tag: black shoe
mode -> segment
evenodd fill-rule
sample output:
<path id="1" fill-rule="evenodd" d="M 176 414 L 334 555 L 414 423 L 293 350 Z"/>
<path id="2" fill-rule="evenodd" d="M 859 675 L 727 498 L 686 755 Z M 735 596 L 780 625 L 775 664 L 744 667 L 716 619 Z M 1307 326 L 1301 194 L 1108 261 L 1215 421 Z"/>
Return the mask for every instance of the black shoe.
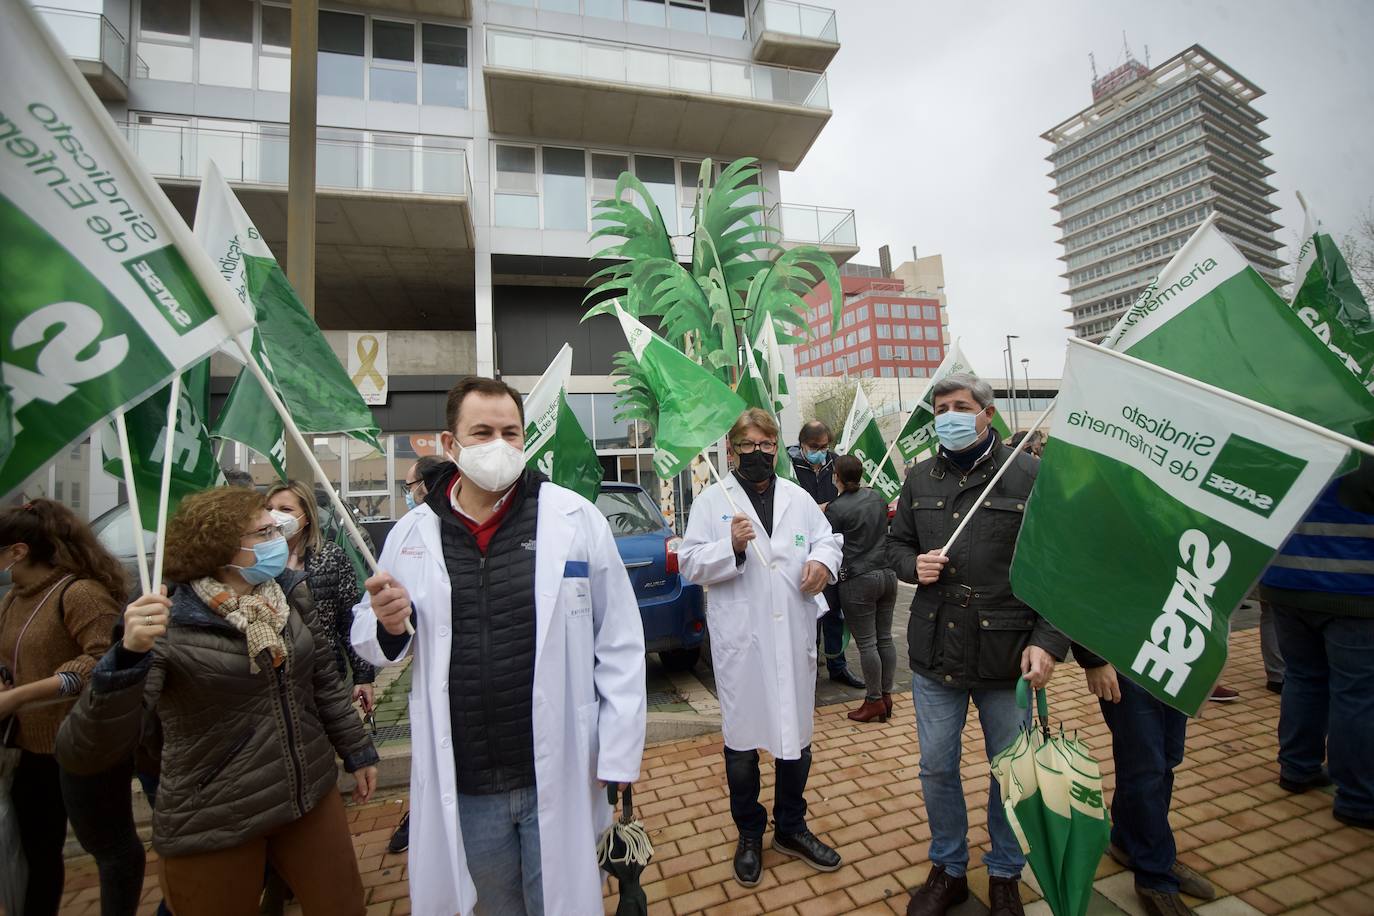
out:
<path id="1" fill-rule="evenodd" d="M 1020 898 L 1019 887 L 1021 881 L 1017 878 L 1002 878 L 989 876 L 989 902 L 990 916 L 1024 916 L 1024 909 Z"/>
<path id="2" fill-rule="evenodd" d="M 1266 681 L 1266 689 L 1276 694 L 1282 694 L 1283 683 L 1282 681 Z"/>
<path id="3" fill-rule="evenodd" d="M 866 688 L 865 682 L 856 676 L 846 668 L 830 673 L 829 678 L 832 682 L 836 682 L 852 688 Z"/>
<path id="4" fill-rule="evenodd" d="M 1306 780 L 1293 780 L 1280 776 L 1279 785 L 1286 791 L 1292 794 L 1301 794 L 1313 789 L 1318 789 L 1332 786 L 1333 782 L 1329 775 L 1324 771 Z"/>
<path id="5" fill-rule="evenodd" d="M 1368 817 L 1359 817 L 1340 813 L 1333 809 L 1333 817 L 1338 821 L 1345 825 L 1367 830 L 1374 830 L 1374 818 Z"/>
<path id="6" fill-rule="evenodd" d="M 733 863 L 735 879 L 743 886 L 752 888 L 760 883 L 762 870 L 762 836 L 753 837 L 741 835 L 739 839 Z"/>
<path id="7" fill-rule="evenodd" d="M 772 848 L 784 854 L 801 859 L 819 871 L 830 872 L 840 869 L 843 860 L 838 853 L 818 839 L 812 832 L 805 828 L 798 833 L 787 835 L 775 830 L 772 844 Z"/>
<path id="8" fill-rule="evenodd" d="M 969 896 L 967 876 L 953 877 L 948 874 L 943 867 L 937 865 L 932 868 L 924 885 L 913 893 L 906 910 L 907 916 L 943 916 L 949 909 L 966 901 Z"/>
<path id="9" fill-rule="evenodd" d="M 1213 900 L 1216 895 L 1215 887 L 1202 875 L 1190 867 L 1176 860 L 1171 868 L 1171 872 L 1180 884 L 1180 890 L 1186 895 L 1205 900 Z M 1107 849 L 1110 857 L 1127 869 L 1134 870 L 1134 866 L 1130 856 L 1113 842 Z"/>
<path id="10" fill-rule="evenodd" d="M 1137 886 L 1135 890 L 1142 909 L 1149 916 L 1193 916 L 1194 911 L 1189 908 L 1178 893 L 1169 893 L 1142 888 Z"/>
<path id="11" fill-rule="evenodd" d="M 398 854 L 407 850 L 409 843 L 409 812 L 407 811 L 388 843 L 387 852 L 393 854 Z"/>

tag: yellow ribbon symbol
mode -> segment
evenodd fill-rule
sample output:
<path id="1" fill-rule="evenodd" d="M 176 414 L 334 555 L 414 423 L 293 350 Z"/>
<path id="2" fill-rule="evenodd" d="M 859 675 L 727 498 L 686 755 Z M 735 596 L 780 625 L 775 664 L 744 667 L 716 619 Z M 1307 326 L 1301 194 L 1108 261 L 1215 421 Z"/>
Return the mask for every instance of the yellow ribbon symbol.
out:
<path id="1" fill-rule="evenodd" d="M 356 345 L 356 352 L 360 360 L 360 366 L 358 370 L 352 377 L 353 384 L 360 387 L 364 380 L 370 380 L 379 392 L 387 386 L 385 380 L 376 369 L 375 365 L 376 359 L 380 352 L 380 343 L 377 337 L 370 335 L 363 335 L 358 338 Z M 370 343 L 370 349 L 366 348 Z"/>

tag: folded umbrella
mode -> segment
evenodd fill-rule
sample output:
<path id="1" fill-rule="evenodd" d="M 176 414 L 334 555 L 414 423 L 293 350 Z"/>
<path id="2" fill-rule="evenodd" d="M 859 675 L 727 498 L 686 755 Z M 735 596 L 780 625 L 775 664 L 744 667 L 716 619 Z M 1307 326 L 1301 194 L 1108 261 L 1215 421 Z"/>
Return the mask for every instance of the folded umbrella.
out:
<path id="1" fill-rule="evenodd" d="M 604 832 L 598 844 L 597 855 L 600 867 L 619 881 L 619 901 L 615 916 L 647 916 L 648 908 L 647 899 L 640 884 L 640 875 L 653 856 L 652 844 L 643 823 L 633 818 L 632 788 L 627 785 L 623 792 L 623 808 L 621 818 Z M 607 785 L 609 803 L 614 807 L 617 803 L 617 787 L 614 782 Z"/>
<path id="2" fill-rule="evenodd" d="M 1098 863 L 1109 842 L 1110 824 L 1103 804 L 1100 768 L 1083 742 L 1051 732 L 1045 690 L 1037 690 L 1037 726 L 1034 721 L 1023 728 L 1014 741 L 991 761 L 991 768 L 1000 785 L 1006 815 L 1054 916 L 1084 916 L 1092 896 L 1092 886 Z M 1017 685 L 1018 706 L 1029 707 L 1029 684 L 1023 679 Z"/>

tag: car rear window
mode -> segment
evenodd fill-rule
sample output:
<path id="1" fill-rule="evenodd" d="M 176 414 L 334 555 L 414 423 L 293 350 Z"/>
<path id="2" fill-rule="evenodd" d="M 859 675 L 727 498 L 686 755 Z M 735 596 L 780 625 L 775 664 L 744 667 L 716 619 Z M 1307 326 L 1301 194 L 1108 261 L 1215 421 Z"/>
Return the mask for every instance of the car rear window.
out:
<path id="1" fill-rule="evenodd" d="M 659 511 L 643 490 L 607 490 L 599 493 L 596 502 L 597 507 L 607 519 L 614 535 L 618 537 L 660 532 L 665 526 Z"/>

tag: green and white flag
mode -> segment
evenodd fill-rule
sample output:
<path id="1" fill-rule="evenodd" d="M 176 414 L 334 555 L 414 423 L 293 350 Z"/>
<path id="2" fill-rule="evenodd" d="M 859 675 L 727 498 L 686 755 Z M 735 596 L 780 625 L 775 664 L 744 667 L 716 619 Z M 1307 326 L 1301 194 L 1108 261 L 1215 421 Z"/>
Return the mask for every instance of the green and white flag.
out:
<path id="1" fill-rule="evenodd" d="M 1230 616 L 1348 454 L 1347 448 L 1251 401 L 1239 401 L 1077 340 L 1071 340 L 1052 430 L 1019 536 L 1010 579 L 1015 594 L 1075 641 L 1103 657 L 1159 699 L 1191 715 L 1203 706 L 1226 661 Z"/>
<path id="2" fill-rule="evenodd" d="M 170 202 L 129 149 L 105 109 L 28 3 L 5 3 L 5 27 L 0 34 L 0 238 L 0 371 L 10 392 L 5 421 L 13 442 L 0 470 L 0 497 L 10 492 L 55 455 L 117 412 L 141 401 L 187 367 L 198 363 L 230 336 L 252 326 L 251 314 L 222 288 L 213 267 Z"/>
<path id="3" fill-rule="evenodd" d="M 1292 307 L 1298 316 L 1367 389 L 1374 393 L 1374 317 L 1353 278 L 1343 256 L 1331 235 L 1325 232 L 1300 195 L 1305 217 L 1304 240 L 1299 252 Z"/>
<path id="4" fill-rule="evenodd" d="M 658 416 L 655 425 L 654 469 L 660 478 L 669 479 L 688 469 L 692 461 L 726 434 L 745 409 L 745 404 L 727 385 L 630 315 L 617 302 L 615 309 L 630 349 L 658 404 Z"/>
<path id="5" fill-rule="evenodd" d="M 891 459 L 883 460 L 888 453 L 888 448 L 867 398 L 861 383 L 856 382 L 856 393 L 837 450 L 839 454 L 851 454 L 862 462 L 864 470 L 862 482 L 871 487 L 889 503 L 898 496 L 901 488 L 901 476 Z M 878 461 L 884 461 L 880 468 Z"/>
<path id="6" fill-rule="evenodd" d="M 182 373 L 172 450 L 173 462 L 169 479 L 168 517 L 174 514 L 181 499 L 192 493 L 218 485 L 223 479 L 204 420 L 209 410 L 209 361 L 205 360 Z M 139 504 L 141 521 L 147 531 L 155 531 L 157 523 L 163 460 L 166 446 L 168 401 L 170 386 L 165 387 L 124 413 L 132 464 L 132 475 Z M 116 433 L 112 422 L 104 428 L 101 442 L 104 472 L 124 481 L 124 470 Z"/>
<path id="7" fill-rule="evenodd" d="M 1271 288 L 1214 224 L 1215 214 L 1204 222 L 1121 319 L 1104 346 L 1259 402 L 1364 442 L 1374 441 L 1374 396 Z"/>
<path id="8" fill-rule="evenodd" d="M 772 400 L 770 411 L 776 418 L 791 401 L 791 396 L 781 348 L 778 341 L 775 325 L 772 318 L 764 321 L 753 347 L 759 355 L 761 368 L 766 370 L 765 378 Z"/>
<path id="9" fill-rule="evenodd" d="M 909 462 L 926 452 L 934 452 L 939 444 L 934 425 L 935 418 L 932 392 L 936 383 L 952 374 L 959 373 L 976 374 L 956 341 L 949 349 L 945 358 L 930 379 L 921 398 L 900 432 L 896 442 L 896 449 L 904 463 Z M 994 414 L 992 425 L 1000 439 L 1006 439 L 1011 432 L 999 412 Z"/>
<path id="10" fill-rule="evenodd" d="M 777 425 L 778 420 L 773 393 L 770 390 L 751 347 L 744 348 L 746 356 L 746 364 L 735 390 L 747 407 L 759 408 L 767 412 Z M 779 476 L 796 483 L 794 468 L 785 448 L 779 448 L 775 460 L 775 470 Z"/>
<path id="11" fill-rule="evenodd" d="M 272 383 L 302 433 L 343 433 L 380 451 L 377 429 L 369 409 L 311 316 L 306 312 L 263 238 L 212 161 L 206 163 L 195 220 L 196 237 L 218 266 L 220 274 L 238 298 L 253 308 L 259 328 L 253 332 L 249 350 Z M 280 477 L 285 478 L 284 425 L 252 373 L 243 370 L 236 381 L 211 434 L 243 443 L 269 459 Z"/>
<path id="12" fill-rule="evenodd" d="M 526 432 L 525 452 L 527 465 L 543 473 L 556 484 L 572 490 L 590 501 L 595 502 L 605 472 L 594 447 L 567 402 L 566 387 L 571 372 L 573 349 L 566 342 L 524 401 Z"/>

